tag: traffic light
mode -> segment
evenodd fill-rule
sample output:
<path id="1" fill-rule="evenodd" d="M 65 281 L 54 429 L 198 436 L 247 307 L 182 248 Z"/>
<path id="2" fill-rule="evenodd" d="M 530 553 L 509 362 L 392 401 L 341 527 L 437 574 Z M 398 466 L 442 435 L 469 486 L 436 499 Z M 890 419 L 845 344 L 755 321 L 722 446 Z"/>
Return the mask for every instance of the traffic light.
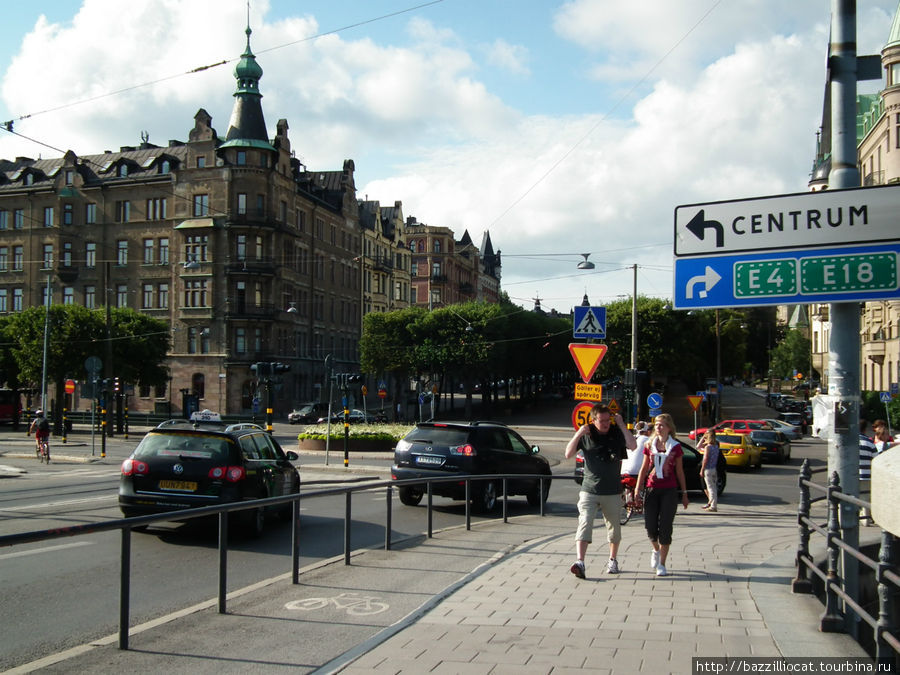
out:
<path id="1" fill-rule="evenodd" d="M 272 373 L 277 374 L 286 372 L 290 371 L 290 365 L 278 362 L 272 362 L 270 365 Z"/>
<path id="2" fill-rule="evenodd" d="M 362 382 L 363 378 L 362 375 L 358 374 L 350 374 L 348 378 L 348 382 L 351 383 L 358 383 Z"/>
<path id="3" fill-rule="evenodd" d="M 271 368 L 272 364 L 267 362 L 259 362 L 250 365 L 250 369 L 253 374 L 258 378 L 262 378 L 267 377 L 271 374 Z"/>
<path id="4" fill-rule="evenodd" d="M 113 378 L 113 391 L 117 393 L 121 391 L 120 385 L 120 381 L 118 377 Z"/>

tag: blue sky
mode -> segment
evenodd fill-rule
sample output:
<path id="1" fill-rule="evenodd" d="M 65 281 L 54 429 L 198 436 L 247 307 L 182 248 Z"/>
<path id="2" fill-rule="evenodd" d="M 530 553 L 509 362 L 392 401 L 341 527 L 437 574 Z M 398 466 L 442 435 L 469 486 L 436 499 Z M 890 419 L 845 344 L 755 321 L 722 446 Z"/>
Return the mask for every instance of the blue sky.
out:
<path id="1" fill-rule="evenodd" d="M 803 191 L 808 180 L 820 118 L 830 3 L 826 0 L 642 0 L 478 0 L 350 0 L 328 3 L 271 0 L 251 3 L 252 46 L 263 69 L 263 107 L 272 136 L 278 118 L 288 119 L 292 148 L 311 169 L 338 170 L 346 158 L 355 160 L 358 197 L 403 203 L 404 213 L 428 224 L 451 227 L 459 238 L 466 229 L 477 244 L 486 230 L 503 254 L 502 286 L 516 302 L 530 308 L 539 296 L 544 307 L 566 311 L 587 293 L 595 305 L 631 295 L 633 263 L 638 265 L 638 293 L 671 298 L 674 207 L 683 204 Z M 39 145 L 0 131 L 0 157 L 61 155 L 68 148 L 82 155 L 139 143 L 142 130 L 157 144 L 186 139 L 197 109 L 206 108 L 220 134 L 227 128 L 234 88 L 233 63 L 78 105 L 74 102 L 239 56 L 245 44 L 246 3 L 242 0 L 48 0 L 7 5 L 0 31 L 0 121 L 14 119 L 16 131 L 47 144 Z M 858 2 L 859 53 L 878 53 L 888 35 L 897 0 Z M 598 266 L 592 273 L 577 272 L 575 265 L 587 251 Z M 311 36 L 362 23 L 310 41 Z"/>

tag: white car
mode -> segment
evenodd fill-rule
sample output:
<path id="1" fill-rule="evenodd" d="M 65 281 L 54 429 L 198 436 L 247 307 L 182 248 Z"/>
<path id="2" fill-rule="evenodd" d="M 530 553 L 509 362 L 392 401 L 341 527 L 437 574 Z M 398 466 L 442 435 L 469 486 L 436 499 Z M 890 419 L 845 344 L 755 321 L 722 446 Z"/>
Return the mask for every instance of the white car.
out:
<path id="1" fill-rule="evenodd" d="M 780 431 L 790 440 L 799 440 L 803 438 L 801 427 L 799 424 L 795 425 L 781 420 L 771 419 L 766 419 L 765 421 L 769 423 L 775 431 Z"/>

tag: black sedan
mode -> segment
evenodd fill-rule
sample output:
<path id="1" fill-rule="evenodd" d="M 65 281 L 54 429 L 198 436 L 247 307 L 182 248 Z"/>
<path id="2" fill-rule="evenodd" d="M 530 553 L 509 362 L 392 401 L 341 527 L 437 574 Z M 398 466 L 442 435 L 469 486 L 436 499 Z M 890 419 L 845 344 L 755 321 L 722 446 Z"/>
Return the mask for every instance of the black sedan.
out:
<path id="1" fill-rule="evenodd" d="M 779 431 L 758 430 L 750 432 L 750 443 L 760 448 L 763 459 L 773 460 L 780 464 L 790 460 L 791 454 L 791 445 L 790 441 L 785 434 Z"/>
<path id="2" fill-rule="evenodd" d="M 700 473 L 700 467 L 702 463 L 703 455 L 696 450 L 693 446 L 683 440 L 679 439 L 684 454 L 682 459 L 687 491 L 704 493 L 705 489 L 705 482 Z M 724 492 L 727 482 L 727 465 L 724 459 L 724 455 L 720 455 L 720 460 L 717 467 L 717 480 L 718 494 L 720 495 Z M 579 484 L 583 482 L 584 468 L 583 453 L 579 450 L 576 456 L 575 481 Z"/>

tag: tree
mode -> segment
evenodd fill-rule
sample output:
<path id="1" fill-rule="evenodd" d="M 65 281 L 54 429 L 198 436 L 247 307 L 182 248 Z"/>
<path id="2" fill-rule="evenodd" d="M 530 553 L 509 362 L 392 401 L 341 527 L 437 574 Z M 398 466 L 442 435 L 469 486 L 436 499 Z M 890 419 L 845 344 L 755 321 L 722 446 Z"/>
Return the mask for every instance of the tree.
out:
<path id="1" fill-rule="evenodd" d="M 793 378 L 795 372 L 806 375 L 810 361 L 810 340 L 804 336 L 802 332 L 795 329 L 787 330 L 783 340 L 773 349 L 771 356 L 771 367 L 774 376 L 780 379 L 788 379 Z"/>

